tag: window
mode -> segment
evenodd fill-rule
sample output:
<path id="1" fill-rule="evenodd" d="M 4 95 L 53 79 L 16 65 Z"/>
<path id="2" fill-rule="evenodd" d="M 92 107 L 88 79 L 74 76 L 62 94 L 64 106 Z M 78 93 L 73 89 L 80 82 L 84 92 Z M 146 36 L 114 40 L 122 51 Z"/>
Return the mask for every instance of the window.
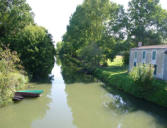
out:
<path id="1" fill-rule="evenodd" d="M 156 51 L 153 51 L 152 56 L 152 60 L 155 60 L 156 58 Z"/>
<path id="2" fill-rule="evenodd" d="M 147 52 L 143 51 L 143 59 L 147 58 L 146 57 L 146 53 Z"/>
<path id="3" fill-rule="evenodd" d="M 137 58 L 137 52 L 135 52 L 135 58 Z"/>
<path id="4" fill-rule="evenodd" d="M 154 65 L 154 75 L 158 74 L 157 73 L 157 65 Z"/>

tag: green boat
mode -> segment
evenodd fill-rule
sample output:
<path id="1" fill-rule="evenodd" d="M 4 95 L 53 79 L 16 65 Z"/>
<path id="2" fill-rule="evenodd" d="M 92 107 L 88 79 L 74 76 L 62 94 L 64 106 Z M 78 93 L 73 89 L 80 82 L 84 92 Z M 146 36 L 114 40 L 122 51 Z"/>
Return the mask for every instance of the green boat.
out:
<path id="1" fill-rule="evenodd" d="M 42 90 L 22 90 L 20 91 L 16 91 L 15 94 L 17 96 L 30 97 L 39 97 L 41 93 L 45 92 Z"/>
<path id="2" fill-rule="evenodd" d="M 15 92 L 20 92 L 33 93 L 39 94 L 43 93 L 43 90 L 20 90 L 22 91 L 17 91 Z"/>

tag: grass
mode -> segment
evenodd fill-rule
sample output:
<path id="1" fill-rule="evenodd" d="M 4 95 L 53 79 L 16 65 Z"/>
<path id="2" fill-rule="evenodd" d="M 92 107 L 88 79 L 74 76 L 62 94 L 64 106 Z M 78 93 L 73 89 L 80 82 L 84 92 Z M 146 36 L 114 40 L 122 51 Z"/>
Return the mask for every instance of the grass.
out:
<path id="1" fill-rule="evenodd" d="M 116 58 L 113 62 L 108 62 L 108 65 L 110 66 L 103 68 L 99 68 L 95 70 L 94 75 L 96 77 L 109 86 L 111 86 L 118 89 L 130 94 L 136 97 L 141 98 L 148 101 L 152 102 L 161 106 L 167 107 L 167 84 L 166 82 L 161 80 L 153 79 L 152 85 L 153 89 L 149 90 L 151 91 L 146 92 L 144 96 L 140 94 L 142 93 L 138 90 L 137 85 L 135 85 L 135 82 L 129 77 L 128 68 L 123 66 L 122 59 L 122 57 L 118 56 Z"/>
<path id="2" fill-rule="evenodd" d="M 123 65 L 123 57 L 121 56 L 116 56 L 116 57 L 113 61 L 112 63 L 109 59 L 108 61 L 109 62 L 107 62 L 109 67 L 113 66 L 117 66 L 122 67 Z"/>

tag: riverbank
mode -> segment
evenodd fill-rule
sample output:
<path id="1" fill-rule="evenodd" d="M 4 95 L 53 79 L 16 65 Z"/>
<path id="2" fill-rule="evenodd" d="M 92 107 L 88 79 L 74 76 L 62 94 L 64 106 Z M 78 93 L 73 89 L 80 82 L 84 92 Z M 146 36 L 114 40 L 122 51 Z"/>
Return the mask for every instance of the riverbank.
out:
<path id="1" fill-rule="evenodd" d="M 153 89 L 149 91 L 143 96 L 137 88 L 133 80 L 129 78 L 127 67 L 123 67 L 123 66 L 116 62 L 114 62 L 108 67 L 102 68 L 98 68 L 94 71 L 93 75 L 98 79 L 105 83 L 106 85 L 111 86 L 117 89 L 121 90 L 138 98 L 140 98 L 146 100 L 164 107 L 167 107 L 167 86 L 166 82 L 162 81 L 163 80 L 158 80 L 154 79 L 153 82 Z"/>
<path id="2" fill-rule="evenodd" d="M 27 86 L 28 81 L 28 77 L 24 75 L 19 72 L 15 72 L 17 71 L 13 72 L 9 72 L 8 74 L 2 74 L 0 71 L 0 86 L 1 84 L 0 89 L 0 107 L 3 107 L 8 104 L 12 102 L 12 99 L 14 95 L 15 91 L 26 88 Z"/>

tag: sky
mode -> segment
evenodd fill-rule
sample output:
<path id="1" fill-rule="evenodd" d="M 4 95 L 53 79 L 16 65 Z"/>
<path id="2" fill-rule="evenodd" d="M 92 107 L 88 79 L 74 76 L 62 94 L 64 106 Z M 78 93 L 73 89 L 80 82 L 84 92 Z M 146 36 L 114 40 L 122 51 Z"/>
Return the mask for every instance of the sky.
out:
<path id="1" fill-rule="evenodd" d="M 76 7 L 81 4 L 82 4 L 83 0 L 27 0 L 27 1 L 31 7 L 35 15 L 35 22 L 39 25 L 44 27 L 52 34 L 53 38 L 54 41 L 57 42 L 62 40 L 62 37 L 66 31 L 66 28 L 69 23 L 69 20 L 71 16 L 75 11 Z M 126 9 L 128 6 L 128 1 L 130 0 L 111 0 L 119 4 L 123 4 Z M 161 3 L 162 8 L 167 9 L 167 0 L 160 0 L 160 5 Z"/>

